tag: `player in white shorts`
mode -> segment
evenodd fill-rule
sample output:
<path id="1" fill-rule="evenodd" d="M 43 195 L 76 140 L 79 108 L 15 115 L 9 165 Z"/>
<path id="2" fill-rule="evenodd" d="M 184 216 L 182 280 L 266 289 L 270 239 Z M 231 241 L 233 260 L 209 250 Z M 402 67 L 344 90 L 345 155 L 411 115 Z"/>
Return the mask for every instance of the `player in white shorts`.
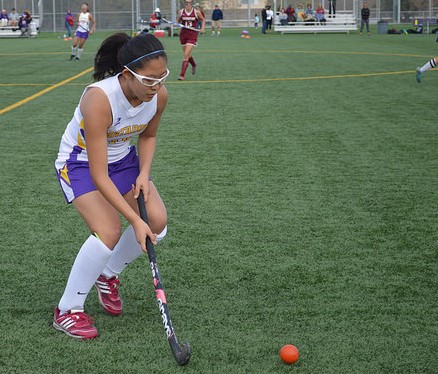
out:
<path id="1" fill-rule="evenodd" d="M 124 33 L 117 33 L 107 38 L 102 44 L 95 58 L 94 83 L 86 87 L 72 118 L 63 135 L 55 165 L 59 181 L 67 202 L 73 204 L 87 225 L 91 234 L 83 244 L 72 267 L 64 293 L 55 310 L 53 326 L 70 336 L 82 339 L 94 338 L 99 335 L 91 317 L 84 313 L 85 300 L 94 284 L 98 292 L 99 302 L 106 312 L 112 315 L 122 314 L 122 303 L 119 296 L 119 275 L 126 266 L 146 251 L 146 236 L 150 237 L 153 243 L 157 243 L 166 233 L 167 216 L 166 209 L 150 177 L 150 171 L 155 149 L 157 131 L 161 116 L 167 104 L 167 90 L 163 84 L 169 73 L 166 54 L 160 41 L 151 34 L 142 34 L 133 38 Z M 150 222 L 149 226 L 140 218 L 136 199 L 141 189 L 144 193 Z M 122 234 L 122 223 L 119 214 L 131 224 Z M 137 151 L 129 140 L 138 134 Z"/>

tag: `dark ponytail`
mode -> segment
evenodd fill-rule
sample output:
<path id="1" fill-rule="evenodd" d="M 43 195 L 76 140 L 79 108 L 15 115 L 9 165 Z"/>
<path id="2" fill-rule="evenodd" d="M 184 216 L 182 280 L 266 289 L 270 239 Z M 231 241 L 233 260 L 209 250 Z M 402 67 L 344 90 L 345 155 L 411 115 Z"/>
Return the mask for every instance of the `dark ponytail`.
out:
<path id="1" fill-rule="evenodd" d="M 94 72 L 93 77 L 95 82 L 100 81 L 104 79 L 109 76 L 113 76 L 117 74 L 122 71 L 123 67 L 118 61 L 118 58 L 117 58 L 119 50 L 132 38 L 125 33 L 117 33 L 110 36 L 104 40 L 99 49 L 95 57 L 94 64 Z"/>
<path id="2" fill-rule="evenodd" d="M 145 65 L 150 59 L 154 59 L 160 57 L 167 59 L 162 43 L 156 37 L 151 34 L 141 34 L 133 38 L 124 33 L 116 33 L 105 39 L 98 51 L 95 58 L 93 79 L 97 81 L 103 80 L 107 77 L 116 75 L 122 71 L 124 66 L 128 65 L 133 71 Z M 159 51 L 148 56 L 147 55 L 154 51 Z"/>

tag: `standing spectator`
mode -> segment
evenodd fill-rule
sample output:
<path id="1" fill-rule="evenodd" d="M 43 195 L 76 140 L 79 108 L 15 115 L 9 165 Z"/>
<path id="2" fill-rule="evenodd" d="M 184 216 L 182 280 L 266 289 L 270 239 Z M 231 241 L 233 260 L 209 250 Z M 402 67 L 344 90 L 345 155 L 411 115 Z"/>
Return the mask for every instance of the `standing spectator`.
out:
<path id="1" fill-rule="evenodd" d="M 272 10 L 270 5 L 267 6 L 266 14 L 267 26 L 266 30 L 271 30 L 272 28 L 272 24 L 274 16 L 274 11 Z"/>
<path id="2" fill-rule="evenodd" d="M 220 9 L 218 5 L 215 5 L 215 7 L 212 13 L 212 34 L 214 37 L 215 33 L 215 27 L 217 31 L 217 36 L 219 36 L 221 31 L 221 23 L 223 19 L 223 13 L 221 9 Z"/>
<path id="3" fill-rule="evenodd" d="M 18 26 L 18 22 L 20 17 L 21 16 L 17 13 L 15 8 L 12 8 L 11 13 L 9 15 L 9 25 L 12 26 Z"/>
<path id="4" fill-rule="evenodd" d="M 65 22 L 65 27 L 67 31 L 67 33 L 64 39 L 65 40 L 72 40 L 71 33 L 71 29 L 74 24 L 74 17 L 69 8 L 66 13 L 64 18 Z"/>
<path id="5" fill-rule="evenodd" d="M 336 1 L 338 0 L 329 0 L 329 18 L 331 18 L 333 13 L 333 18 L 337 17 L 335 16 L 336 12 Z"/>
<path id="6" fill-rule="evenodd" d="M 364 2 L 361 11 L 361 20 L 360 33 L 362 36 L 364 25 L 366 25 L 366 27 L 368 35 L 370 35 L 369 20 L 370 14 L 370 10 L 368 7 L 366 2 Z"/>
<path id="7" fill-rule="evenodd" d="M 258 14 L 255 14 L 254 21 L 254 27 L 257 29 L 259 27 L 259 23 L 260 19 Z"/>
<path id="8" fill-rule="evenodd" d="M 266 34 L 267 24 L 267 10 L 268 6 L 265 6 L 262 11 L 261 13 L 262 21 L 262 33 L 265 34 Z"/>
<path id="9" fill-rule="evenodd" d="M 185 74 L 189 64 L 192 66 L 192 74 L 195 74 L 197 65 L 192 55 L 192 50 L 197 44 L 198 32 L 187 28 L 182 28 L 179 35 L 180 43 L 182 47 L 184 56 L 183 59 L 181 71 L 177 80 L 185 80 Z M 205 29 L 205 18 L 202 13 L 194 8 L 192 4 L 192 0 L 185 0 L 185 7 L 178 11 L 177 23 L 181 23 L 186 27 L 193 28 L 197 28 L 197 23 L 201 21 L 201 26 L 200 33 L 204 33 Z"/>
<path id="10" fill-rule="evenodd" d="M 7 26 L 9 22 L 9 17 L 6 9 L 2 9 L 2 11 L 0 15 L 0 26 Z"/>
<path id="11" fill-rule="evenodd" d="M 94 17 L 89 11 L 89 7 L 87 3 L 82 3 L 81 8 L 81 12 L 77 19 L 78 27 L 75 33 L 73 43 L 71 47 L 71 52 L 70 61 L 74 60 L 79 61 L 83 52 L 83 47 L 90 34 L 91 35 L 94 32 L 96 23 Z M 90 24 L 92 25 L 90 30 Z"/>
<path id="12" fill-rule="evenodd" d="M 422 66 L 423 67 L 418 67 L 416 71 L 416 79 L 418 83 L 421 83 L 422 74 L 429 70 L 438 66 L 438 56 L 433 58 Z M 438 39 L 437 37 L 437 41 L 438 43 Z"/>

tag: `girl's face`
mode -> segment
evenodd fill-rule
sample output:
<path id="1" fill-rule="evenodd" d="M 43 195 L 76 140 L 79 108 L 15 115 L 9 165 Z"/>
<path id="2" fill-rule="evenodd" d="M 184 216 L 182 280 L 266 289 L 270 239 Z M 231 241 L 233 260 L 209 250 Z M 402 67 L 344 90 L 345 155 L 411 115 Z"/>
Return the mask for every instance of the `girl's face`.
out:
<path id="1" fill-rule="evenodd" d="M 83 13 L 89 12 L 88 11 L 88 6 L 86 4 L 82 4 L 81 9 Z"/>
<path id="2" fill-rule="evenodd" d="M 125 68 L 122 73 L 122 75 L 126 80 L 126 91 L 124 90 L 125 95 L 133 106 L 139 105 L 143 102 L 147 102 L 151 101 L 161 88 L 163 85 L 164 81 L 161 82 L 151 87 L 145 85 L 140 82 L 141 78 L 136 78 L 129 70 Z M 149 78 L 153 78 L 149 80 L 142 79 L 150 84 L 154 82 L 153 79 L 161 79 L 166 77 L 168 73 L 166 60 L 162 57 L 159 57 L 151 60 L 144 66 L 134 71 L 137 75 Z"/>

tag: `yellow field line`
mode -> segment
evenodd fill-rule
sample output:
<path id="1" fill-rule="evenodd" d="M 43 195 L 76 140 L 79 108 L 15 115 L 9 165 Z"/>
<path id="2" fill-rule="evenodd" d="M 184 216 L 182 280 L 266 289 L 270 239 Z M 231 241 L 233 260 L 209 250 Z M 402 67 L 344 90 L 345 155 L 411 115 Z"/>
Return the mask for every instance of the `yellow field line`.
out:
<path id="1" fill-rule="evenodd" d="M 92 71 L 93 69 L 94 68 L 89 68 L 76 75 L 72 77 L 55 84 L 48 87 L 26 98 L 6 107 L 2 109 L 0 109 L 0 115 L 1 115 L 12 110 L 25 104 L 32 100 L 36 99 L 44 94 L 64 85 Z"/>
<path id="2" fill-rule="evenodd" d="M 275 78 L 269 78 L 233 80 L 213 80 L 195 81 L 173 82 L 174 83 L 183 84 L 194 83 L 192 84 L 203 83 L 246 83 L 259 82 L 282 81 L 294 81 L 317 80 L 325 79 L 348 78 L 364 77 L 377 76 L 392 75 L 411 74 L 415 71 L 409 69 L 408 71 L 388 72 L 355 74 L 351 74 L 330 76 L 313 76 L 309 77 Z"/>
<path id="3" fill-rule="evenodd" d="M 404 70 L 406 71 L 386 72 L 367 73 L 357 74 L 350 74 L 326 76 L 295 77 L 249 79 L 219 80 L 210 80 L 188 81 L 181 82 L 179 81 L 169 81 L 165 84 L 194 84 L 217 83 L 251 83 L 281 81 L 300 81 L 317 80 L 328 79 L 351 78 L 381 76 L 392 75 L 413 74 L 415 70 Z M 58 87 L 65 85 L 78 78 L 88 73 L 94 69 L 90 68 L 72 77 L 58 83 L 50 86 L 45 89 L 5 108 L 0 110 L 0 115 L 1 115 L 22 105 Z M 45 85 L 43 84 L 0 84 L 0 87 L 23 86 L 32 86 Z M 88 84 L 85 83 L 81 84 L 76 84 L 84 86 Z"/>
<path id="4" fill-rule="evenodd" d="M 272 78 L 245 79 L 223 80 L 209 80 L 187 81 L 182 82 L 178 81 L 167 81 L 165 85 L 174 84 L 187 84 L 192 83 L 192 84 L 215 83 L 245 83 L 258 82 L 281 81 L 293 81 L 316 80 L 326 79 L 347 78 L 378 76 L 393 75 L 412 74 L 415 70 L 405 70 L 407 71 L 385 72 L 368 73 L 356 74 L 350 74 L 327 76 L 294 77 Z M 7 83 L 9 84 L 0 83 L 0 87 L 30 86 L 44 86 L 47 84 L 15 84 Z M 86 83 L 73 83 L 73 85 L 82 86 L 88 85 Z M 66 81 L 63 82 L 66 84 Z"/>
<path id="5" fill-rule="evenodd" d="M 397 53 L 373 52 L 367 52 L 332 51 L 319 51 L 297 50 L 264 50 L 261 49 L 257 50 L 199 50 L 199 53 L 225 53 L 223 52 L 230 53 L 280 53 L 303 54 L 312 54 L 335 55 L 366 55 L 375 56 L 398 57 L 417 57 L 426 58 L 430 55 L 407 54 Z"/>

